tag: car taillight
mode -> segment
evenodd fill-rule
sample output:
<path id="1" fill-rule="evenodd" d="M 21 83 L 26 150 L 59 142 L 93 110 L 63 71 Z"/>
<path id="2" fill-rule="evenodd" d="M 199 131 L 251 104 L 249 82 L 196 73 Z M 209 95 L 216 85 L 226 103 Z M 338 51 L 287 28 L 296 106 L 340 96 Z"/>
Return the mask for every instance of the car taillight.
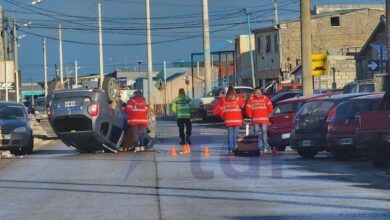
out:
<path id="1" fill-rule="evenodd" d="M 328 126 L 331 121 L 332 120 L 337 108 L 338 107 L 333 107 L 328 114 L 326 119 L 325 128 L 329 129 L 328 128 Z"/>
<path id="2" fill-rule="evenodd" d="M 99 112 L 99 105 L 97 104 L 92 104 L 88 106 L 88 113 L 93 117 L 94 117 L 98 116 Z"/>

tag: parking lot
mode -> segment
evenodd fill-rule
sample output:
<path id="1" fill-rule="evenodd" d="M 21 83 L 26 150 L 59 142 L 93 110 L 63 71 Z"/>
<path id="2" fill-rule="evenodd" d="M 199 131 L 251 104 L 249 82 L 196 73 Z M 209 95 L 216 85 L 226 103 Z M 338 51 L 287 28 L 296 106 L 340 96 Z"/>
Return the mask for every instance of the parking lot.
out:
<path id="1" fill-rule="evenodd" d="M 174 121 L 158 121 L 160 137 L 154 148 L 148 152 L 134 153 L 130 152 L 113 154 L 109 153 L 81 154 L 67 147 L 58 140 L 51 140 L 26 158 L 0 159 L 0 219 L 224 219 L 253 219 L 257 218 L 272 219 L 355 219 L 359 218 L 372 219 L 390 219 L 390 169 L 373 168 L 368 155 L 361 155 L 346 162 L 333 160 L 328 153 L 319 153 L 314 159 L 303 159 L 294 151 L 289 148 L 284 152 L 274 155 L 265 153 L 259 157 L 235 157 L 227 154 L 226 139 L 226 131 L 221 124 L 195 123 L 193 145 L 189 154 L 181 154 L 182 149 L 178 146 L 177 127 Z M 203 156 L 204 147 L 209 147 L 209 157 Z M 174 157 L 170 152 L 175 145 L 178 154 Z"/>

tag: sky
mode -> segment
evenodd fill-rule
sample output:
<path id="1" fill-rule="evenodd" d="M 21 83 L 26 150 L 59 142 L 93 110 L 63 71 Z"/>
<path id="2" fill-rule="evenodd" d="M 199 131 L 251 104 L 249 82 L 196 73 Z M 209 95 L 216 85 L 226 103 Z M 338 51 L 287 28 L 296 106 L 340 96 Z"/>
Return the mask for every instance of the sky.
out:
<path id="1" fill-rule="evenodd" d="M 43 79 L 43 64 L 42 37 L 47 38 L 47 55 L 49 78 L 53 78 L 55 74 L 55 64 L 59 64 L 58 41 L 58 24 L 62 25 L 63 53 L 63 64 L 73 71 L 74 61 L 78 61 L 80 75 L 99 72 L 97 16 L 97 0 L 43 0 L 35 5 L 31 4 L 33 0 L 0 0 L 0 4 L 9 18 L 16 18 L 18 26 L 18 36 L 23 36 L 19 41 L 19 62 L 22 73 L 22 81 L 38 81 Z M 150 0 L 151 12 L 153 63 L 153 70 L 160 71 L 164 60 L 169 64 L 173 62 L 189 61 L 192 53 L 203 52 L 202 29 L 202 13 L 201 0 Z M 138 61 L 141 61 L 141 70 L 146 70 L 145 4 L 145 0 L 101 0 L 102 8 L 103 32 L 104 72 L 112 72 L 116 68 L 126 68 L 135 70 Z M 234 50 L 234 40 L 236 36 L 247 33 L 246 17 L 242 10 L 247 7 L 251 13 L 251 28 L 269 26 L 273 24 L 274 15 L 273 4 L 271 0 L 209 0 L 209 7 L 211 46 L 211 51 L 228 50 Z M 280 21 L 295 19 L 299 16 L 299 0 L 275 0 L 278 4 Z M 384 0 L 313 0 L 312 6 L 319 4 L 342 4 L 353 3 L 357 4 L 378 3 L 384 4 Z"/>

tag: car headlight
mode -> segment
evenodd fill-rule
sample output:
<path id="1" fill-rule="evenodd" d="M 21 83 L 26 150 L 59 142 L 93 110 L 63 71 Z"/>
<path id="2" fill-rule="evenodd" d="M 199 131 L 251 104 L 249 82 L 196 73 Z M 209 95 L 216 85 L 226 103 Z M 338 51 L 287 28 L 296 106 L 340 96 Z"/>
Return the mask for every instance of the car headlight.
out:
<path id="1" fill-rule="evenodd" d="M 14 132 L 15 133 L 26 133 L 27 131 L 26 127 L 19 127 L 15 129 Z"/>

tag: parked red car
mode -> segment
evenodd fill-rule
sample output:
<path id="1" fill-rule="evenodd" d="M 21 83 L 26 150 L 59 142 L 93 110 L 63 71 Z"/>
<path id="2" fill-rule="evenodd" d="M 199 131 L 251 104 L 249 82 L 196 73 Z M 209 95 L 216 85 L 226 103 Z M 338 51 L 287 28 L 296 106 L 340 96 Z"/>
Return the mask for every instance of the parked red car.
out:
<path id="1" fill-rule="evenodd" d="M 380 102 L 379 107 L 375 111 L 367 112 L 362 112 L 358 113 L 356 117 L 358 124 L 356 131 L 357 141 L 360 144 L 366 144 L 370 147 L 371 153 L 371 158 L 374 166 L 379 167 L 385 167 L 390 165 L 390 89 L 388 89 Z"/>
<path id="2" fill-rule="evenodd" d="M 278 102 L 274 107 L 274 109 L 270 116 L 270 125 L 268 129 L 269 142 L 271 146 L 275 147 L 279 151 L 284 151 L 286 147 L 290 145 L 290 134 L 292 129 L 293 121 L 296 113 L 300 108 L 302 106 L 307 102 L 319 98 L 333 95 L 333 93 L 323 93 L 325 94 L 320 94 L 309 96 L 304 96 L 292 98 Z"/>
<path id="3" fill-rule="evenodd" d="M 338 160 L 348 160 L 351 156 L 357 149 L 361 150 L 368 149 L 368 145 L 356 145 L 356 130 L 359 124 L 355 118 L 357 113 L 362 112 L 371 111 L 377 108 L 381 99 L 385 93 L 377 93 L 371 95 L 363 96 L 352 99 L 342 103 L 338 106 L 334 115 L 330 121 L 328 125 L 327 142 L 328 147 L 334 158 Z"/>

